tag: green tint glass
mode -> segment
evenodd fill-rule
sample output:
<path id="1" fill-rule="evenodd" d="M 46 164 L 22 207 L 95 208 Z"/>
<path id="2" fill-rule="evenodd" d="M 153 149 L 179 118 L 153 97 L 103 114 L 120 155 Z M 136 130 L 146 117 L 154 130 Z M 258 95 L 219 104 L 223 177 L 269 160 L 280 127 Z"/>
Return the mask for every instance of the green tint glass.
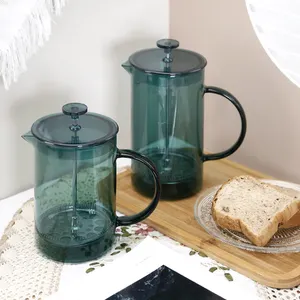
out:
<path id="1" fill-rule="evenodd" d="M 150 161 L 139 154 L 129 150 L 119 150 L 116 145 L 118 126 L 113 120 L 98 114 L 87 113 L 87 107 L 79 103 L 71 103 L 63 106 L 63 113 L 54 114 L 41 118 L 34 123 L 29 133 L 22 135 L 24 139 L 35 146 L 35 216 L 36 238 L 37 244 L 40 250 L 54 260 L 69 262 L 80 262 L 95 259 L 99 257 L 112 246 L 115 238 L 115 230 L 116 226 L 129 225 L 141 221 L 150 215 L 157 205 L 160 195 L 160 186 L 158 176 L 154 166 Z M 133 159 L 145 165 L 155 179 L 154 197 L 152 201 L 143 211 L 135 215 L 116 217 L 116 159 L 121 157 Z"/>
<path id="2" fill-rule="evenodd" d="M 171 78 L 165 75 L 150 75 L 138 70 L 134 70 L 133 81 L 133 97 L 135 100 L 132 107 L 132 145 L 133 149 L 148 157 L 156 166 L 159 172 L 164 196 L 168 198 L 180 198 L 196 192 L 201 188 L 202 176 L 202 159 L 203 139 L 199 138 L 203 136 L 203 114 L 204 108 L 203 98 L 199 99 L 204 90 L 203 81 L 203 72 L 198 72 L 188 76 L 178 76 Z M 132 163 L 133 175 L 133 181 L 138 190 L 152 192 L 153 181 L 151 175 L 145 168 L 137 163 Z"/>
<path id="3" fill-rule="evenodd" d="M 95 146 L 84 149 L 70 149 L 62 147 L 53 147 L 37 141 L 35 153 L 36 177 L 35 182 L 35 218 L 38 246 L 44 252 L 57 260 L 78 261 L 97 257 L 110 248 L 114 240 L 114 233 L 116 225 L 116 167 L 115 163 L 116 155 L 116 138 L 100 146 Z M 74 171 L 74 164 L 75 160 L 77 163 Z"/>
<path id="4" fill-rule="evenodd" d="M 246 128 L 246 119 L 243 109 L 236 98 L 226 91 L 215 87 L 208 87 L 204 85 L 204 69 L 206 65 L 206 59 L 201 55 L 191 51 L 176 48 L 180 45 L 176 40 L 161 40 L 157 42 L 158 48 L 142 50 L 133 54 L 123 66 L 132 76 L 132 148 L 149 158 L 155 165 L 159 173 L 162 189 L 162 198 L 169 199 L 185 198 L 196 193 L 201 189 L 203 173 L 203 161 L 222 158 L 231 154 L 239 148 L 245 136 Z M 230 149 L 220 153 L 209 155 L 203 154 L 204 101 L 204 93 L 213 93 L 221 95 L 229 100 L 237 109 L 241 117 L 242 127 L 239 139 Z M 153 181 L 149 172 L 139 164 L 133 161 L 132 168 L 133 172 L 132 179 L 134 185 L 139 192 L 148 195 L 153 192 Z"/>

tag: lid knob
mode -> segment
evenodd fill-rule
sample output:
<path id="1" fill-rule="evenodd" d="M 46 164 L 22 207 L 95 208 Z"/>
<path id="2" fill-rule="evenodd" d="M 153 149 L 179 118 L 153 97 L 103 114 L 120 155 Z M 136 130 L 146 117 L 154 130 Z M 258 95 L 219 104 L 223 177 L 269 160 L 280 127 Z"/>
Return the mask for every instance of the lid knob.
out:
<path id="1" fill-rule="evenodd" d="M 162 39 L 158 41 L 157 42 L 157 46 L 160 48 L 165 49 L 166 54 L 167 53 L 171 52 L 171 50 L 179 47 L 179 42 L 177 40 L 171 39 Z"/>
<path id="2" fill-rule="evenodd" d="M 66 115 L 72 116 L 70 117 L 73 119 L 78 119 L 80 115 L 82 115 L 86 113 L 88 109 L 86 105 L 81 103 L 67 103 L 69 104 L 65 104 L 62 108 L 62 112 Z"/>
<path id="3" fill-rule="evenodd" d="M 158 41 L 157 42 L 157 46 L 160 48 L 164 49 L 164 53 L 166 53 L 166 57 L 163 58 L 164 63 L 166 63 L 166 65 L 165 69 L 168 70 L 169 66 L 169 65 L 173 60 L 171 53 L 172 49 L 179 47 L 179 43 L 177 40 L 169 39 L 162 39 Z"/>

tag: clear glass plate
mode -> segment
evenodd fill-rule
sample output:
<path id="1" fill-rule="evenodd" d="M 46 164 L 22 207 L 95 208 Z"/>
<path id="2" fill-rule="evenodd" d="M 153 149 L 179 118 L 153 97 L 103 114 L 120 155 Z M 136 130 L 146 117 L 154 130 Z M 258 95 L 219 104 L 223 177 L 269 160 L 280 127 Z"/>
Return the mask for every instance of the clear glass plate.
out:
<path id="1" fill-rule="evenodd" d="M 215 222 L 212 216 L 212 202 L 215 195 L 220 186 L 216 186 L 208 190 L 197 199 L 194 208 L 194 214 L 197 221 L 211 236 L 223 242 L 244 250 L 267 253 L 277 253 L 300 252 L 300 227 L 284 228 L 279 229 L 270 241 L 265 247 L 259 247 L 253 244 L 241 233 L 226 229 L 220 228 Z M 266 182 L 283 187 L 291 188 L 300 192 L 300 185 L 281 181 L 269 180 L 262 180 Z"/>

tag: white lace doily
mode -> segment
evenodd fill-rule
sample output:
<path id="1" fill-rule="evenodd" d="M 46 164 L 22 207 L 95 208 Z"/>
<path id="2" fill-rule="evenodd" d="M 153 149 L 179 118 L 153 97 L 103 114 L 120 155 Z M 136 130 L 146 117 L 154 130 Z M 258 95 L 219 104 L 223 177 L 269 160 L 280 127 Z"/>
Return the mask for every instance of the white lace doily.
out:
<path id="1" fill-rule="evenodd" d="M 258 284 L 256 284 L 257 292 L 261 299 L 268 300 L 299 300 L 300 298 L 300 286 L 295 287 L 290 289 L 281 289 L 271 288 Z"/>
<path id="2" fill-rule="evenodd" d="M 25 203 L 21 209 L 17 211 L 12 220 L 7 227 L 0 241 L 0 300 L 40 300 L 57 291 L 58 289 L 63 264 L 50 260 L 41 254 L 35 246 L 34 223 L 34 205 L 33 198 Z"/>

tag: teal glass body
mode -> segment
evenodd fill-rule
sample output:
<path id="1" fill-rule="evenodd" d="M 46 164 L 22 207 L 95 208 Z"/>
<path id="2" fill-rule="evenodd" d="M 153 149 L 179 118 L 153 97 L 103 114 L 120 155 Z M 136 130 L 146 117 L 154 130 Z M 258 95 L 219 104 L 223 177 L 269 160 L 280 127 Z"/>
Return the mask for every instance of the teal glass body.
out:
<path id="1" fill-rule="evenodd" d="M 84 149 L 73 149 L 61 147 L 53 147 L 32 138 L 35 145 L 35 221 L 38 247 L 45 253 L 56 260 L 74 262 L 88 260 L 97 257 L 110 248 L 114 240 L 115 235 L 116 219 L 116 138 L 100 146 L 91 147 Z M 76 213 L 78 217 L 78 231 L 75 239 L 72 232 L 73 202 L 73 186 L 74 182 L 73 173 L 75 155 L 77 159 L 76 191 L 77 202 Z"/>
<path id="2" fill-rule="evenodd" d="M 132 148 L 150 159 L 155 165 L 159 173 L 162 191 L 161 197 L 165 199 L 182 199 L 193 195 L 201 190 L 203 178 L 203 162 L 226 157 L 237 150 L 245 137 L 246 129 L 246 118 L 242 107 L 236 98 L 225 90 L 215 87 L 208 87 L 204 85 L 204 68 L 196 72 L 180 75 L 156 74 L 135 68 L 128 62 L 122 65 L 132 76 Z M 242 127 L 239 138 L 235 144 L 226 151 L 206 156 L 203 151 L 204 116 L 204 93 L 212 93 L 220 95 L 228 99 L 237 109 L 241 117 Z M 140 193 L 149 196 L 155 191 L 151 175 L 140 163 L 132 162 L 132 181 L 134 186 Z"/>
<path id="3" fill-rule="evenodd" d="M 144 155 L 154 162 L 159 171 L 164 196 L 168 198 L 178 198 L 185 197 L 196 192 L 201 188 L 202 178 L 202 156 L 201 149 L 203 149 L 203 88 L 204 72 L 200 72 L 186 76 L 178 76 L 171 78 L 165 75 L 156 75 L 148 74 L 137 69 L 133 69 L 132 84 L 133 95 L 132 114 L 132 148 Z M 133 163 L 132 167 L 133 171 L 133 182 L 140 192 L 151 194 L 153 187 L 153 181 L 148 171 L 137 163 Z"/>

